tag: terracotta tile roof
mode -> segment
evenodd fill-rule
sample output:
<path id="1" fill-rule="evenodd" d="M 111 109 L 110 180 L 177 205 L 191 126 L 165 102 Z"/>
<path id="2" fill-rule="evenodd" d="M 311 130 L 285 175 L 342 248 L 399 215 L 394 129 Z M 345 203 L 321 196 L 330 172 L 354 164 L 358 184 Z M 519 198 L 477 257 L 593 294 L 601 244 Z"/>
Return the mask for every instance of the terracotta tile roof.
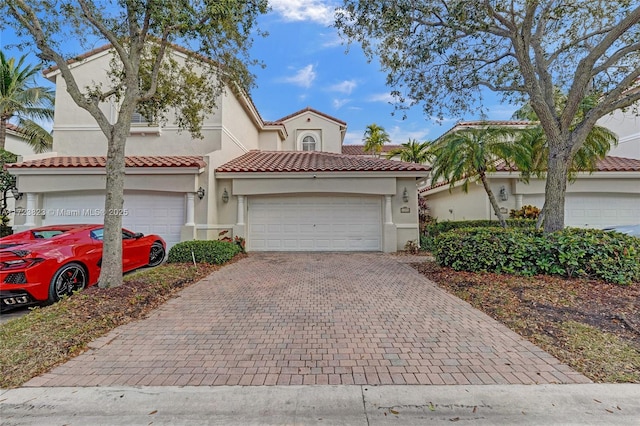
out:
<path id="1" fill-rule="evenodd" d="M 617 172 L 640 171 L 640 159 L 633 159 L 620 157 L 608 156 L 597 162 L 596 172 Z M 517 167 L 508 165 L 503 161 L 496 165 L 497 171 L 503 172 L 517 171 Z"/>
<path id="2" fill-rule="evenodd" d="M 79 168 L 102 167 L 106 166 L 106 156 L 56 156 L 47 158 L 25 161 L 20 163 L 8 164 L 6 168 Z M 194 167 L 201 168 L 206 166 L 204 159 L 198 156 L 126 156 L 125 161 L 125 167 Z"/>
<path id="3" fill-rule="evenodd" d="M 372 153 L 364 151 L 364 145 L 342 145 L 342 153 L 350 155 L 372 155 Z M 389 144 L 391 145 L 383 145 L 382 149 L 382 153 L 385 153 L 397 148 L 401 148 L 401 145 L 395 145 Z"/>
<path id="4" fill-rule="evenodd" d="M 603 159 L 598 161 L 595 172 L 640 172 L 640 159 L 633 159 L 620 157 L 608 156 Z M 503 160 L 500 163 L 496 165 L 496 171 L 501 172 L 517 172 L 517 167 L 506 164 Z M 421 193 L 437 188 L 450 185 L 449 181 L 443 181 L 424 188 L 419 191 Z"/>
<path id="5" fill-rule="evenodd" d="M 312 112 L 319 115 L 336 122 L 345 126 L 348 124 L 341 120 L 329 115 L 319 111 L 310 107 L 305 108 L 298 111 L 281 118 L 271 123 L 280 123 L 301 114 L 305 112 Z"/>
<path id="6" fill-rule="evenodd" d="M 216 172 L 227 172 L 231 173 L 238 172 L 371 172 L 376 171 L 427 172 L 431 168 L 427 166 L 411 163 L 368 157 L 319 152 L 297 152 L 287 151 L 277 152 L 251 151 L 217 168 Z"/>
<path id="7" fill-rule="evenodd" d="M 526 126 L 535 125 L 539 123 L 535 121 L 519 120 L 486 120 L 484 121 L 465 121 L 459 122 L 453 126 L 454 128 L 459 127 L 468 127 L 491 126 Z"/>

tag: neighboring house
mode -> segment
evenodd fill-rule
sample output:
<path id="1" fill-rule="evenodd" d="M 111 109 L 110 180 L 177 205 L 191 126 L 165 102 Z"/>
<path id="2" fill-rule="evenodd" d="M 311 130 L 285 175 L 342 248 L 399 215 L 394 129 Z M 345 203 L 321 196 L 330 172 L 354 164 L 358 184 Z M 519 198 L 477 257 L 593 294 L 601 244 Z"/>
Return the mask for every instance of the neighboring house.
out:
<path id="1" fill-rule="evenodd" d="M 618 110 L 613 113 L 602 118 L 598 121 L 598 125 L 605 127 L 616 133 L 618 137 L 618 145 L 612 148 L 608 155 L 626 158 L 636 159 L 640 160 L 640 111 L 637 109 L 630 108 L 624 111 Z M 635 107 L 640 109 L 640 104 Z"/>
<path id="2" fill-rule="evenodd" d="M 614 156 L 609 156 L 599 162 L 595 171 L 591 173 L 578 173 L 575 180 L 568 183 L 565 204 L 565 226 L 600 228 L 613 225 L 634 224 L 640 223 L 640 158 L 626 158 Z M 440 221 L 451 220 L 497 219 L 482 184 L 469 184 L 468 193 L 464 193 L 458 183 L 451 191 L 449 183 L 439 182 L 421 189 L 420 194 L 425 198 L 430 209 L 430 215 Z M 503 213 L 508 214 L 511 209 L 518 209 L 525 205 L 533 205 L 542 208 L 544 203 L 545 179 L 531 178 L 527 184 L 522 180 L 519 173 L 501 164 L 495 173 L 489 174 L 489 182 Z M 620 120 L 625 124 L 611 129 L 619 135 L 624 131 L 628 141 L 631 135 L 639 136 L 640 128 L 637 121 Z M 514 126 L 523 127 L 527 122 L 513 122 L 491 121 L 492 125 Z M 456 125 L 450 132 L 461 128 L 478 126 L 480 122 L 464 122 Z M 627 148 L 640 147 L 640 140 L 636 139 Z"/>
<path id="3" fill-rule="evenodd" d="M 24 137 L 13 124 L 7 122 L 7 129 L 5 143 L 5 150 L 14 154 L 20 157 L 34 155 L 34 152 L 30 145 L 26 143 Z M 6 195 L 7 211 L 10 212 L 9 216 L 11 219 L 11 225 L 14 217 L 13 212 L 15 209 L 15 202 L 13 192 L 8 192 Z M 0 209 L 2 206 L 2 198 L 5 194 L 0 194 Z"/>
<path id="4" fill-rule="evenodd" d="M 125 209 L 124 226 L 143 233 L 156 233 L 164 237 L 170 246 L 180 241 L 196 239 L 217 239 L 221 231 L 232 231 L 231 235 L 246 238 L 248 250 L 344 250 L 393 252 L 404 247 L 406 241 L 418 239 L 418 217 L 416 180 L 428 176 L 428 167 L 394 161 L 341 154 L 347 123 L 309 107 L 272 122 L 264 122 L 248 95 L 228 90 L 218 98 L 216 113 L 206 118 L 202 128 L 203 139 L 193 139 L 170 122 L 161 127 L 142 122 L 133 125 L 126 147 Z M 56 223 L 103 222 L 106 140 L 94 120 L 74 104 L 58 71 L 54 67 L 45 76 L 56 84 L 53 157 L 24 161 L 8 168 L 16 176 L 19 190 L 25 194 L 21 203 L 26 214 L 19 217 L 16 230 Z M 99 82 L 106 84 L 111 55 L 108 46 L 88 53 L 72 64 L 81 88 Z M 102 106 L 115 121 L 117 104 L 106 102 Z"/>
<path id="5" fill-rule="evenodd" d="M 364 145 L 342 145 L 342 153 L 349 155 L 361 155 L 374 157 L 376 156 L 372 153 L 364 150 Z M 382 146 L 382 150 L 380 154 L 380 158 L 386 158 L 386 154 L 391 151 L 402 147 L 402 145 L 392 144 L 386 144 Z M 396 160 L 396 157 L 392 158 Z"/>

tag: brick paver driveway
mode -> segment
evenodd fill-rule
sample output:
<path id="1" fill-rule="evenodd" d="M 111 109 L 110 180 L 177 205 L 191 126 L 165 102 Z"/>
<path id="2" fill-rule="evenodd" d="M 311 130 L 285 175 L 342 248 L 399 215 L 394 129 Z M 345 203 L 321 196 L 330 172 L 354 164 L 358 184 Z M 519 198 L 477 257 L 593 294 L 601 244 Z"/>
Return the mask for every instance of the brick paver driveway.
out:
<path id="1" fill-rule="evenodd" d="M 588 380 L 497 322 L 442 290 L 394 256 L 381 254 L 347 253 L 254 253 L 184 290 L 180 296 L 157 310 L 147 319 L 120 327 L 92 344 L 92 349 L 46 374 L 28 382 L 27 386 L 195 385 L 351 384 L 453 384 L 580 383 Z"/>

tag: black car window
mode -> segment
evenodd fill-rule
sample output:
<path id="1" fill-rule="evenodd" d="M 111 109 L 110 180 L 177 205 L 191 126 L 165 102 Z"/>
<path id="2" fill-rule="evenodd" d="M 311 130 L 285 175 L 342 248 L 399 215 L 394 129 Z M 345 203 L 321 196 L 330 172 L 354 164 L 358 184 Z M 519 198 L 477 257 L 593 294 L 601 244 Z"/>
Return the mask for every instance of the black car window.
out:
<path id="1" fill-rule="evenodd" d="M 93 230 L 90 232 L 91 238 L 96 240 L 101 241 L 103 240 L 103 228 L 99 228 L 101 229 L 97 229 Z"/>
<path id="2" fill-rule="evenodd" d="M 42 231 L 32 231 L 32 234 L 34 238 L 39 239 L 48 239 L 64 233 L 64 231 L 60 230 L 44 230 Z"/>

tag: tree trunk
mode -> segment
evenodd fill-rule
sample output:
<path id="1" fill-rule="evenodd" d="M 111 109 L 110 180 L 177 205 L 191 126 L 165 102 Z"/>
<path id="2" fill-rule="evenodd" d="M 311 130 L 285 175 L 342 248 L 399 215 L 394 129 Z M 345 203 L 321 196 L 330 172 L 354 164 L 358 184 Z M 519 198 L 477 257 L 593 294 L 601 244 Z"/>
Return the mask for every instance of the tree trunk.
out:
<path id="1" fill-rule="evenodd" d="M 563 153 L 567 150 L 554 149 L 554 145 L 550 140 L 549 145 L 549 155 L 545 191 L 544 220 L 544 233 L 552 233 L 564 229 L 565 224 L 564 219 L 565 198 L 570 160 L 570 156 Z"/>
<path id="2" fill-rule="evenodd" d="M 106 164 L 106 192 L 104 218 L 103 251 L 102 263 L 99 284 L 99 288 L 108 288 L 122 285 L 123 270 L 122 259 L 122 218 L 124 198 L 125 158 L 125 144 L 128 131 L 128 127 L 115 125 L 108 143 L 108 152 Z"/>
<path id="3" fill-rule="evenodd" d="M 546 201 L 543 205 L 542 209 L 541 209 L 538 217 L 536 223 L 535 227 L 536 231 L 539 231 L 540 230 L 543 223 L 544 223 L 545 209 Z"/>
<path id="4" fill-rule="evenodd" d="M 499 221 L 500 225 L 504 228 L 506 228 L 507 224 L 505 219 L 500 211 L 500 208 L 498 204 L 494 194 L 489 185 L 485 173 L 480 173 L 480 177 L 491 204 Z"/>
<path id="5" fill-rule="evenodd" d="M 5 148 L 6 135 L 7 127 L 7 120 L 3 118 L 1 119 L 0 120 L 0 150 L 4 150 Z"/>

